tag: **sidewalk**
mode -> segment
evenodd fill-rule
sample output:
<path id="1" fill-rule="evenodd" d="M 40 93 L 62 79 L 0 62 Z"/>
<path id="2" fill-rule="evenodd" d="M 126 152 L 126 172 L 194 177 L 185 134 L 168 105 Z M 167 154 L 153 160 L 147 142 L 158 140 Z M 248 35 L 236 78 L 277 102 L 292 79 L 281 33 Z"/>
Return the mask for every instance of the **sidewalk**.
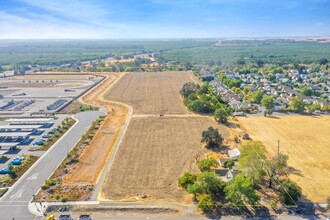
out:
<path id="1" fill-rule="evenodd" d="M 85 205 L 98 205 L 99 203 L 99 201 L 80 201 L 78 202 L 64 202 L 66 203 L 60 202 L 29 202 L 28 206 L 28 210 L 33 214 L 36 216 L 44 216 L 44 214 L 49 206 L 66 206 Z"/>

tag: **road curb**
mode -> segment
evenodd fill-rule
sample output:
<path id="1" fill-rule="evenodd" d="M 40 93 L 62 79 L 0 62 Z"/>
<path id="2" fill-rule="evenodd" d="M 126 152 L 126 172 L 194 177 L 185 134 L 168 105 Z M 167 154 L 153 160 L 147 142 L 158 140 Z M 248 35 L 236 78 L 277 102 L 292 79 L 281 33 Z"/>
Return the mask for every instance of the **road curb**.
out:
<path id="1" fill-rule="evenodd" d="M 76 121 L 74 125 L 62 136 L 42 155 L 20 178 L 14 183 L 0 200 L 1 202 L 4 198 L 8 197 L 7 196 L 15 187 L 17 185 L 27 176 L 30 171 L 31 170 L 40 163 L 41 160 L 53 149 L 55 145 L 71 131 L 79 122 L 79 120 L 75 118 L 73 117 L 75 116 L 71 116 L 71 118 L 75 119 Z"/>

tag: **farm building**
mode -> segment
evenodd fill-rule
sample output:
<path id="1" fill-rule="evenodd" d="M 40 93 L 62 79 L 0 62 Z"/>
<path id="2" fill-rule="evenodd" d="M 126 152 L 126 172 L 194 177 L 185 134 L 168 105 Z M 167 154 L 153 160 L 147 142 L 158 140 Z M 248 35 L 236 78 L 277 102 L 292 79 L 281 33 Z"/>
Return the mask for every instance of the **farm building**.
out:
<path id="1" fill-rule="evenodd" d="M 231 159 L 233 160 L 237 160 L 241 153 L 239 149 L 237 148 L 236 148 L 232 150 L 228 150 L 228 154 Z"/>

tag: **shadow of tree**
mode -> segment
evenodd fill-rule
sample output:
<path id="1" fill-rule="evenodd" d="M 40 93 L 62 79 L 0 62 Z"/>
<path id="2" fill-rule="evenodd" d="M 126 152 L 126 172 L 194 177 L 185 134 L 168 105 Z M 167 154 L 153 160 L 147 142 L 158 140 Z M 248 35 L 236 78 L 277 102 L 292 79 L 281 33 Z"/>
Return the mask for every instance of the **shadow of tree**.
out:
<path id="1" fill-rule="evenodd" d="M 304 176 L 301 171 L 293 167 L 289 166 L 286 168 L 288 168 L 288 172 L 291 174 L 296 175 L 301 177 L 305 177 Z"/>

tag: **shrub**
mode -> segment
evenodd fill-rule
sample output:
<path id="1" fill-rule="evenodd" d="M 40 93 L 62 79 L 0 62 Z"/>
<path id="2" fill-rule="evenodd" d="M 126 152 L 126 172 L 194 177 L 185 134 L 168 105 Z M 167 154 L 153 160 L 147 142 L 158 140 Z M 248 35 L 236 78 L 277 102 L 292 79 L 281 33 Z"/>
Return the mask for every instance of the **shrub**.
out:
<path id="1" fill-rule="evenodd" d="M 205 194 L 200 196 L 199 201 L 197 205 L 197 208 L 201 210 L 202 210 L 202 212 L 206 214 L 210 214 L 214 212 L 216 208 L 216 204 L 215 203 L 210 195 Z"/>
<path id="2" fill-rule="evenodd" d="M 211 157 L 209 158 L 207 158 L 200 161 L 198 165 L 200 170 L 203 172 L 206 171 L 210 171 L 212 167 L 214 167 L 218 166 L 218 162 L 215 158 Z"/>
<path id="3" fill-rule="evenodd" d="M 44 190 L 48 189 L 49 187 L 49 185 L 48 184 L 44 184 L 44 186 L 43 184 L 41 188 Z"/>
<path id="4" fill-rule="evenodd" d="M 297 205 L 297 203 L 302 194 L 302 191 L 300 187 L 294 182 L 289 180 L 286 180 L 282 182 L 282 186 L 280 198 L 281 202 L 286 205 Z"/>
<path id="5" fill-rule="evenodd" d="M 46 184 L 50 186 L 55 186 L 57 184 L 57 180 L 53 178 L 53 179 L 46 180 Z"/>
<path id="6" fill-rule="evenodd" d="M 269 203 L 270 207 L 274 210 L 278 209 L 277 208 L 277 202 L 274 200 L 270 200 Z"/>
<path id="7" fill-rule="evenodd" d="M 178 185 L 186 190 L 189 185 L 193 185 L 197 179 L 197 176 L 194 174 L 187 172 L 183 174 L 183 176 L 178 179 Z"/>

